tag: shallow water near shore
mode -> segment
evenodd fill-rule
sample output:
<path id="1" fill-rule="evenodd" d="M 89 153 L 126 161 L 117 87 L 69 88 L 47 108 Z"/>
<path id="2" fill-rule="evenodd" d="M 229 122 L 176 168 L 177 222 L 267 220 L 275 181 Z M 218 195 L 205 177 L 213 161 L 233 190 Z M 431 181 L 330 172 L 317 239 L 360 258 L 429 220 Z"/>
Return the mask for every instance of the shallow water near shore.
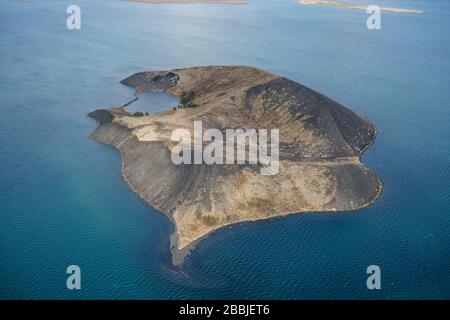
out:
<path id="1" fill-rule="evenodd" d="M 111 0 L 77 1 L 82 10 L 82 30 L 68 31 L 65 25 L 67 3 L 52 0 L 24 2 L 0 1 L 0 102 L 0 298 L 35 298 L 212 299 L 288 299 L 361 298 L 365 299 L 450 298 L 450 141 L 447 136 L 450 131 L 450 61 L 450 1 L 379 1 L 381 5 L 425 10 L 421 15 L 382 14 L 382 31 L 366 30 L 366 13 L 347 9 L 297 5 L 296 1 L 255 0 L 246 5 L 150 5 Z M 168 256 L 169 236 L 173 229 L 169 219 L 140 200 L 121 178 L 121 155 L 113 148 L 88 138 L 96 123 L 85 115 L 93 110 L 123 104 L 133 98 L 133 91 L 118 82 L 136 72 L 213 64 L 255 66 L 300 82 L 361 113 L 378 127 L 377 140 L 363 155 L 364 163 L 381 177 L 385 186 L 379 200 L 370 207 L 353 212 L 301 214 L 226 227 L 209 235 L 196 246 L 180 270 L 170 266 Z M 72 264 L 80 265 L 82 273 L 82 291 L 69 291 L 66 287 L 66 267 Z M 382 291 L 369 291 L 366 287 L 366 267 L 373 264 L 380 265 L 382 272 Z M 150 106 L 149 113 L 165 107 L 171 98 L 148 95 L 127 107 L 141 112 L 139 102 Z"/>

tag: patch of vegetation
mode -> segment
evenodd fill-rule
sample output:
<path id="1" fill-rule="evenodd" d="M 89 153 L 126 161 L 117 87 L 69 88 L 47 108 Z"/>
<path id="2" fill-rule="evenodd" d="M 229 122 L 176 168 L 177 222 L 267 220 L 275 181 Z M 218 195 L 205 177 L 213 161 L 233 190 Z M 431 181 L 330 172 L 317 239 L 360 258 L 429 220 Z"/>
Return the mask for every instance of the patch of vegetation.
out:
<path id="1" fill-rule="evenodd" d="M 196 95 L 197 94 L 193 91 L 191 91 L 187 92 L 183 91 L 180 97 L 178 108 L 194 108 L 198 106 L 199 105 L 194 102 Z"/>
<path id="2" fill-rule="evenodd" d="M 192 102 L 188 104 L 187 107 L 188 108 L 193 108 L 198 107 L 198 104 Z"/>
<path id="3" fill-rule="evenodd" d="M 218 223 L 218 219 L 212 216 L 208 215 L 207 216 L 203 216 L 202 219 L 202 220 L 205 225 L 212 226 L 217 224 Z"/>
<path id="4" fill-rule="evenodd" d="M 200 219 L 201 217 L 201 213 L 202 215 L 201 209 L 198 207 L 197 206 L 195 214 L 197 219 Z"/>
<path id="5" fill-rule="evenodd" d="M 249 207 L 254 207 L 260 209 L 266 208 L 270 206 L 271 204 L 271 202 L 267 199 L 257 198 L 249 201 Z"/>
<path id="6" fill-rule="evenodd" d="M 148 112 L 142 113 L 144 112 L 135 112 L 134 111 L 133 116 L 138 117 L 148 116 L 149 114 Z"/>

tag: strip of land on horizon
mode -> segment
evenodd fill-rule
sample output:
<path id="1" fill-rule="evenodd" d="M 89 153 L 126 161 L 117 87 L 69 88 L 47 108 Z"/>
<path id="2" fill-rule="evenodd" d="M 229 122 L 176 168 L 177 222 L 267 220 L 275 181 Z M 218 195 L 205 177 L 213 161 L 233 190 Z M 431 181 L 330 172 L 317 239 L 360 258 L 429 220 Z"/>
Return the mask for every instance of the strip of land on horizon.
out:
<path id="1" fill-rule="evenodd" d="M 125 0 L 131 2 L 154 4 L 193 4 L 197 3 L 206 4 L 246 4 L 249 2 L 246 0 Z M 298 3 L 302 5 L 314 5 L 331 6 L 342 7 L 352 9 L 362 10 L 366 10 L 368 6 L 355 3 L 338 1 L 330 0 L 298 0 Z M 420 10 L 398 8 L 380 7 L 381 10 L 390 12 L 408 14 L 420 14 L 424 12 Z"/>
<path id="2" fill-rule="evenodd" d="M 299 3 L 303 5 L 314 5 L 333 6 L 349 8 L 351 9 L 366 10 L 368 6 L 355 3 L 329 0 L 298 0 Z M 397 13 L 412 14 L 420 14 L 424 12 L 420 10 L 396 8 L 380 7 L 381 10 L 391 12 Z"/>
<path id="3" fill-rule="evenodd" d="M 205 3 L 218 4 L 243 4 L 247 3 L 247 0 L 127 0 L 125 1 L 134 2 L 144 3 L 155 4 L 168 4 L 172 3 L 181 4 L 187 4 L 202 3 L 207 4 Z"/>

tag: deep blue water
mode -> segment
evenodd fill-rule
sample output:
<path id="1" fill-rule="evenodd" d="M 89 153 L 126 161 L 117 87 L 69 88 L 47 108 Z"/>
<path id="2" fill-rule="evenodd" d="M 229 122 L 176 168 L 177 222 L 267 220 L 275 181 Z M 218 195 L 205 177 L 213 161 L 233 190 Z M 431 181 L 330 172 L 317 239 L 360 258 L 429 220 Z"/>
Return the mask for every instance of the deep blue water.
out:
<path id="1" fill-rule="evenodd" d="M 373 1 L 380 4 L 426 10 L 423 15 L 382 14 L 382 31 L 368 31 L 365 23 L 367 15 L 363 11 L 297 5 L 295 0 L 251 0 L 249 5 L 149 5 L 110 0 L 76 0 L 82 11 L 82 30 L 70 31 L 65 28 L 66 8 L 73 2 L 55 0 L 22 2 L 0 1 L 0 298 L 135 298 L 140 299 L 183 298 L 368 298 L 372 299 L 409 298 L 450 298 L 450 36 L 450 2 L 441 0 Z M 166 217 L 145 205 L 120 178 L 120 154 L 111 147 L 93 141 L 87 137 L 97 124 L 85 115 L 95 109 L 124 103 L 132 98 L 132 92 L 118 82 L 135 72 L 211 64 L 235 64 L 256 66 L 298 81 L 362 113 L 375 123 L 379 131 L 375 144 L 364 154 L 364 162 L 384 180 L 384 190 L 379 200 L 368 208 L 349 213 L 296 215 L 259 222 L 241 224 L 219 230 L 200 243 L 181 270 L 173 270 L 167 262 L 168 237 L 173 227 Z M 382 290 L 369 292 L 366 287 L 366 267 L 372 264 L 380 265 L 382 272 Z M 82 290 L 70 292 L 66 287 L 66 267 L 72 264 L 80 265 L 82 274 Z"/>

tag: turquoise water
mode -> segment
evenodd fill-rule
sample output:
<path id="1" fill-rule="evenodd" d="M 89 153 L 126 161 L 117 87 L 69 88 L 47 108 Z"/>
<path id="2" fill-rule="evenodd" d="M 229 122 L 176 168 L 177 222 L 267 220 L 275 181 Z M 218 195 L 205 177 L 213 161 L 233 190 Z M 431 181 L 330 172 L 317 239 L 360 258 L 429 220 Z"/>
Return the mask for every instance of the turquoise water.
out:
<path id="1" fill-rule="evenodd" d="M 171 299 L 178 298 L 368 298 L 372 299 L 407 298 L 450 298 L 450 119 L 449 115 L 450 97 L 450 2 L 441 0 L 383 1 L 378 4 L 426 10 L 424 15 L 382 14 L 382 31 L 368 31 L 365 24 L 366 14 L 362 11 L 297 5 L 294 0 L 253 0 L 247 5 L 148 5 L 109 0 L 94 1 L 78 0 L 82 13 L 82 30 L 70 31 L 65 28 L 66 10 L 71 1 L 41 1 L 17 2 L 0 0 L 0 298 L 54 298 L 58 299 L 101 298 Z M 374 145 L 364 154 L 364 160 L 384 181 L 384 189 L 380 199 L 368 208 L 350 213 L 293 215 L 268 221 L 241 224 L 218 230 L 198 245 L 181 270 L 173 269 L 168 262 L 168 239 L 173 227 L 168 219 L 139 200 L 120 177 L 120 154 L 111 147 L 93 141 L 87 137 L 97 124 L 85 115 L 95 109 L 124 103 L 132 98 L 132 92 L 118 82 L 134 72 L 211 64 L 235 64 L 257 66 L 300 82 L 364 114 L 376 124 L 379 134 Z M 369 292 L 366 287 L 366 267 L 372 264 L 380 265 L 382 272 L 382 290 Z M 66 267 L 72 264 L 80 265 L 82 274 L 82 290 L 66 290 Z"/>

